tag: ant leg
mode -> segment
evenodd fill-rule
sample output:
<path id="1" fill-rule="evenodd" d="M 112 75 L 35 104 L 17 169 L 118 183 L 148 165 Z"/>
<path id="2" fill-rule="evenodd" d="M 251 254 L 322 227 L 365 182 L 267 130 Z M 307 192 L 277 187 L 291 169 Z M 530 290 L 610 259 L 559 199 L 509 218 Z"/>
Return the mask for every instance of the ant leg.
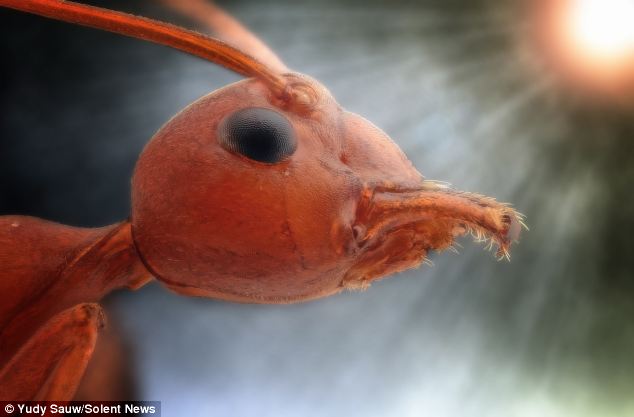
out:
<path id="1" fill-rule="evenodd" d="M 66 401 L 72 399 L 95 347 L 99 329 L 103 327 L 104 317 L 102 308 L 98 304 L 87 303 L 77 305 L 58 314 L 41 326 L 0 371 L 0 400 L 26 401 L 31 400 L 51 400 Z"/>

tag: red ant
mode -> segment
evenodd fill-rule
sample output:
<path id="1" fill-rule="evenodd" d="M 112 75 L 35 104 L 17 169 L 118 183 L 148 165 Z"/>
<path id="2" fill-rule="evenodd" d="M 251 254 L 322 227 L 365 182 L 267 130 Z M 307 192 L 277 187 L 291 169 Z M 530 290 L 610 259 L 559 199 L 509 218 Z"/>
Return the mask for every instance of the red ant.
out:
<path id="1" fill-rule="evenodd" d="M 132 181 L 132 211 L 129 221 L 98 229 L 75 228 L 24 216 L 0 216 L 0 288 L 3 300 L 0 310 L 0 400 L 72 400 L 94 348 L 103 314 L 96 302 L 116 288 L 138 289 L 154 277 L 177 293 L 241 302 L 290 303 L 328 296 L 349 288 L 366 288 L 372 281 L 420 264 L 431 250 L 449 249 L 456 237 L 470 232 L 498 246 L 498 257 L 507 257 L 511 242 L 518 238 L 523 218 L 507 205 L 480 195 L 456 191 L 442 184 L 424 179 L 387 135 L 363 118 L 341 108 L 325 87 L 312 78 L 291 71 L 258 39 L 221 10 L 200 0 L 167 0 L 173 7 L 212 26 L 228 43 L 158 21 L 60 0 L 0 0 L 0 6 L 148 40 L 199 56 L 248 77 L 197 100 L 174 117 L 156 133 L 139 158 Z"/>

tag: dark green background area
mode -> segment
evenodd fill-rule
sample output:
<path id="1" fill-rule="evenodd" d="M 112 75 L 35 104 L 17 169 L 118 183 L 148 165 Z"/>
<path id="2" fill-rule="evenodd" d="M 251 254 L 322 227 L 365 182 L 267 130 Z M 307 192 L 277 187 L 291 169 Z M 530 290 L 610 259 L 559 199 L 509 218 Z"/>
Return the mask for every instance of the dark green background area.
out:
<path id="1" fill-rule="evenodd" d="M 529 69 L 518 51 L 528 24 L 520 3 L 485 1 L 285 1 L 251 1 L 222 2 L 223 6 L 260 35 L 290 67 L 321 80 L 345 108 L 365 116 L 391 135 L 425 176 L 513 203 L 526 216 L 530 229 L 514 249 L 512 263 L 497 263 L 492 255 L 463 238 L 461 254 L 433 254 L 434 268 L 426 266 L 373 285 L 369 290 L 293 306 L 251 306 L 180 297 L 155 284 L 134 293 L 117 293 L 108 300 L 110 315 L 119 325 L 130 348 L 137 399 L 162 401 L 164 415 L 281 416 L 593 416 L 634 416 L 634 109 L 618 106 L 561 87 L 549 74 Z M 0 20 L 0 213 L 33 215 L 73 225 L 102 226 L 128 217 L 130 178 L 138 154 L 157 129 L 184 105 L 239 78 L 221 68 L 160 46 L 1 9 Z M 92 3 L 187 24 L 151 1 L 115 1 Z"/>

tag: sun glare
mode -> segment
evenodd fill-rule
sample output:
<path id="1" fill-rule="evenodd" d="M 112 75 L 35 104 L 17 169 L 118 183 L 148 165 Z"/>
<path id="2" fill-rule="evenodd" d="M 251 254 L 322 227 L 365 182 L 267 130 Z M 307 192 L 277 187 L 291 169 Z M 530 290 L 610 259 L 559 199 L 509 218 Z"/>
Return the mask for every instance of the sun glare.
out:
<path id="1" fill-rule="evenodd" d="M 573 0 L 569 12 L 569 26 L 571 39 L 582 52 L 592 55 L 599 59 L 617 59 L 625 56 L 634 53 L 634 0 Z"/>
<path id="2" fill-rule="evenodd" d="M 562 86 L 571 87 L 577 92 L 628 102 L 634 99 L 634 0 L 526 0 L 532 17 L 529 33 L 538 68 Z"/>

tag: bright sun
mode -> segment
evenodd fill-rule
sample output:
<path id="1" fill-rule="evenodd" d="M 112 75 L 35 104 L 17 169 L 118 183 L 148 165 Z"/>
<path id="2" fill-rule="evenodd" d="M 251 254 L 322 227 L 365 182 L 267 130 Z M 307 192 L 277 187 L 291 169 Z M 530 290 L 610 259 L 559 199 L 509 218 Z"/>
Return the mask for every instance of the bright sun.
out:
<path id="1" fill-rule="evenodd" d="M 571 41 L 575 42 L 579 51 L 587 55 L 591 55 L 599 59 L 618 59 L 634 53 L 634 0 L 573 0 L 570 4 L 568 23 L 569 33 Z"/>
<path id="2" fill-rule="evenodd" d="M 622 98 L 628 100 L 634 97 L 634 0 L 526 0 L 532 8 L 533 18 L 530 31 L 535 49 L 538 65 L 550 72 L 560 84 L 570 86 L 580 92 L 598 93 L 605 97 Z"/>

